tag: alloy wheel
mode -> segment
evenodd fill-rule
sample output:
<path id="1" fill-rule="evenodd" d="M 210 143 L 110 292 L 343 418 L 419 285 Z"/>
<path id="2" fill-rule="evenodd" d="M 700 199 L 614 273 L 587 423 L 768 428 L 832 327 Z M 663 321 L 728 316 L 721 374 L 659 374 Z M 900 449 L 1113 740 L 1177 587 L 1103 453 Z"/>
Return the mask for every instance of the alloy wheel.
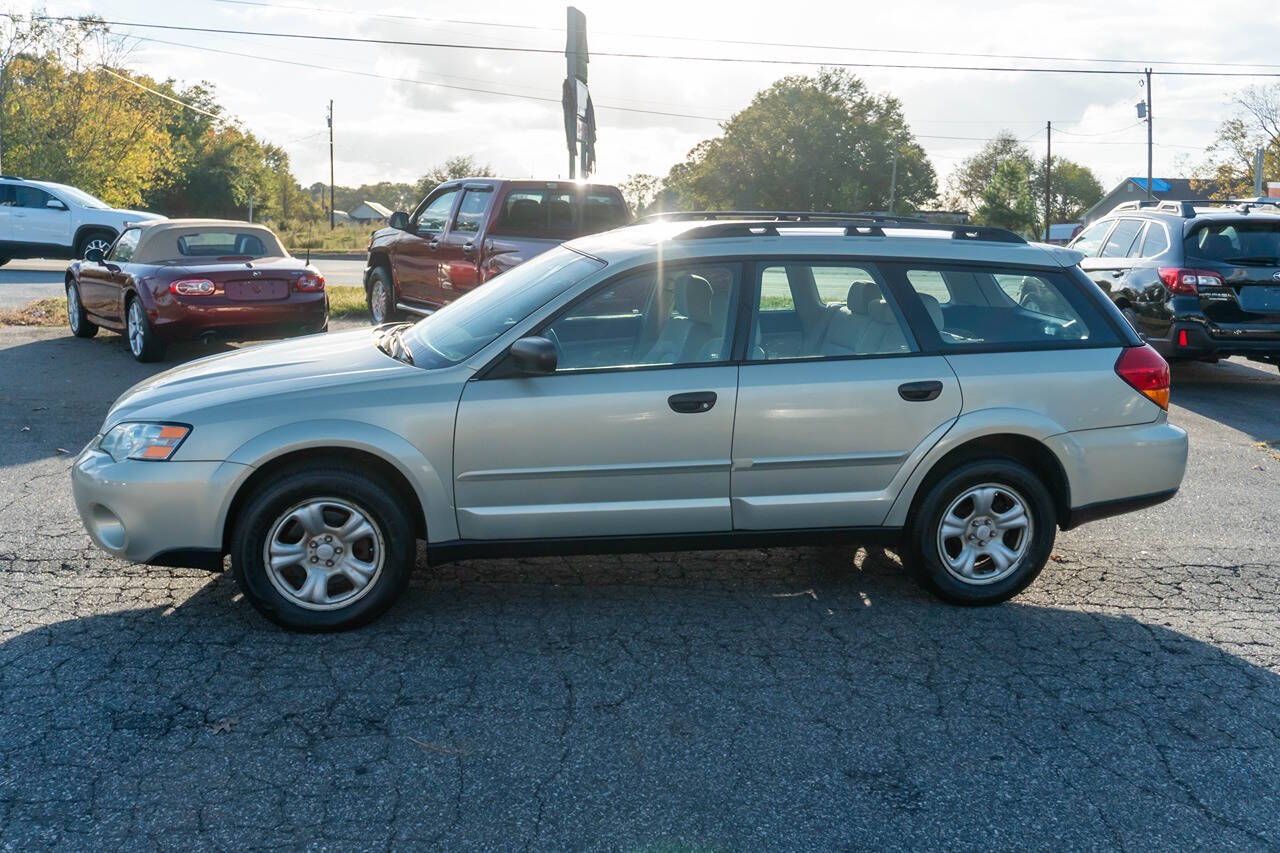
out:
<path id="1" fill-rule="evenodd" d="M 127 321 L 127 334 L 131 351 L 135 357 L 140 357 L 146 344 L 145 337 L 145 329 L 146 323 L 144 311 L 139 300 L 135 297 L 130 303 Z"/>
<path id="2" fill-rule="evenodd" d="M 105 254 L 110 247 L 111 242 L 100 238 L 94 238 L 86 242 L 81 259 L 87 259 L 89 252 L 95 248 Z"/>
<path id="3" fill-rule="evenodd" d="M 964 583 L 979 585 L 994 583 L 1007 577 L 1017 570 L 1030 547 L 1032 536 L 1032 521 L 1027 502 L 1018 492 L 1003 484 L 985 483 L 967 489 L 952 501 L 942 516 L 937 535 L 937 548 L 943 564 L 952 576 Z"/>
<path id="4" fill-rule="evenodd" d="M 383 324 L 389 315 L 390 304 L 390 294 L 385 283 L 379 280 L 373 283 L 371 297 L 371 311 L 374 324 Z"/>
<path id="5" fill-rule="evenodd" d="M 263 549 L 263 558 L 268 578 L 278 593 L 291 603 L 308 610 L 331 610 L 351 605 L 373 589 L 381 575 L 385 554 L 383 535 L 368 513 L 352 503 L 334 498 L 312 498 L 298 504 L 283 513 L 272 526 Z"/>
<path id="6" fill-rule="evenodd" d="M 67 310 L 69 326 L 73 333 L 78 333 L 80 329 L 81 316 L 78 289 L 74 283 L 67 287 Z"/>

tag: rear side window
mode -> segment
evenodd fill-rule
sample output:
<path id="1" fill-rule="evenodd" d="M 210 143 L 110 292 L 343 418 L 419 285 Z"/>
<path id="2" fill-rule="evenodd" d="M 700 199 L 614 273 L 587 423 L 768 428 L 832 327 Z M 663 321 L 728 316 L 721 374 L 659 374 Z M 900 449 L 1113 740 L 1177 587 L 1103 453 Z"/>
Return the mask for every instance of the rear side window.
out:
<path id="1" fill-rule="evenodd" d="M 1185 252 L 1188 257 L 1213 262 L 1265 266 L 1280 266 L 1280 223 L 1256 221 L 1228 221 L 1209 223 L 1197 228 L 1185 240 Z"/>
<path id="2" fill-rule="evenodd" d="M 1149 258 L 1162 254 L 1170 248 L 1170 244 L 1167 232 L 1161 224 L 1152 221 L 1149 225 L 1142 243 L 1140 257 Z"/>
<path id="3" fill-rule="evenodd" d="M 1109 221 L 1102 221 L 1094 224 L 1080 233 L 1069 246 L 1083 253 L 1087 256 L 1092 256 L 1096 254 L 1113 223 Z"/>
<path id="4" fill-rule="evenodd" d="M 1141 220 L 1133 219 L 1122 219 L 1117 224 L 1104 245 L 1100 257 L 1111 258 L 1127 257 L 1136 239 L 1141 232 L 1145 223 Z"/>
<path id="5" fill-rule="evenodd" d="M 620 197 L 610 193 L 588 191 L 580 194 L 564 189 L 517 189 L 509 192 L 503 201 L 493 232 L 537 237 L 541 236 L 565 239 L 609 229 L 627 223 L 629 216 L 625 204 Z"/>
<path id="6" fill-rule="evenodd" d="M 1047 349 L 1087 345 L 1120 345 L 1119 339 L 1094 305 L 1071 278 L 1058 271 L 971 266 L 903 266 L 905 280 L 923 304 L 925 311 L 944 348 L 957 350 L 993 348 Z M 933 296 L 933 289 L 918 283 L 933 281 L 933 275 L 943 280 L 950 299 L 944 303 Z"/>

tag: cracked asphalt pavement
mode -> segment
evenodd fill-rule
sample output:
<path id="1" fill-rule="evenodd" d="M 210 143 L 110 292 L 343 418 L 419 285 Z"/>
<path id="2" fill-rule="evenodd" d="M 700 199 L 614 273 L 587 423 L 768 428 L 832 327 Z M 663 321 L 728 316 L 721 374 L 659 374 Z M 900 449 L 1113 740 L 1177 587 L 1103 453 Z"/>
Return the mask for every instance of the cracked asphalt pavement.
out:
<path id="1" fill-rule="evenodd" d="M 154 368 L 134 364 L 117 336 L 77 341 L 61 330 L 0 328 L 0 849 L 512 848 L 705 849 L 821 848 L 1264 849 L 1280 846 L 1280 443 L 1280 373 L 1242 362 L 1176 367 L 1172 419 L 1191 432 L 1191 463 L 1181 494 L 1164 505 L 1060 534 L 1054 559 L 1029 591 L 1004 607 L 951 608 L 917 590 L 889 551 L 823 547 L 686 554 L 475 561 L 419 570 L 404 600 L 371 627 L 337 636 L 291 636 L 264 622 L 239 595 L 230 576 L 128 565 L 95 550 L 82 530 L 71 500 L 68 467 L 118 393 Z"/>

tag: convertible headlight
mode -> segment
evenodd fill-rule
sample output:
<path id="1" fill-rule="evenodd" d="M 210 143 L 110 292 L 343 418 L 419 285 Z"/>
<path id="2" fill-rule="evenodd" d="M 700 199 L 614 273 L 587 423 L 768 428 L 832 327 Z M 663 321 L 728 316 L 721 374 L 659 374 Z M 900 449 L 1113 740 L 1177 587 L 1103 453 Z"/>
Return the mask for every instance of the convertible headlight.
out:
<path id="1" fill-rule="evenodd" d="M 148 423 L 121 423 L 109 430 L 99 442 L 99 449 L 109 454 L 117 463 L 126 459 L 157 461 L 168 460 L 190 432 L 190 427 L 172 424 Z"/>

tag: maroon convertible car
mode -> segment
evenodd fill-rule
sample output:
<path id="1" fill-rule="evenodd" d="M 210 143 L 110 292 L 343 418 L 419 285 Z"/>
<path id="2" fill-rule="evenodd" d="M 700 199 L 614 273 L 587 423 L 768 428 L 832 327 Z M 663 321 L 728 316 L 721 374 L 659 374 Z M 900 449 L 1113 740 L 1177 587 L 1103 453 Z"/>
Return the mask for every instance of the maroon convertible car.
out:
<path id="1" fill-rule="evenodd" d="M 319 332 L 327 329 L 328 303 L 323 276 L 307 263 L 289 255 L 271 229 L 253 223 L 216 220 L 164 220 L 127 226 L 107 251 L 90 250 L 85 260 L 71 263 L 65 278 L 69 326 L 76 337 L 93 337 L 100 326 L 126 334 L 133 357 L 144 362 L 160 360 L 169 341 L 214 338 L 253 340 Z"/>

